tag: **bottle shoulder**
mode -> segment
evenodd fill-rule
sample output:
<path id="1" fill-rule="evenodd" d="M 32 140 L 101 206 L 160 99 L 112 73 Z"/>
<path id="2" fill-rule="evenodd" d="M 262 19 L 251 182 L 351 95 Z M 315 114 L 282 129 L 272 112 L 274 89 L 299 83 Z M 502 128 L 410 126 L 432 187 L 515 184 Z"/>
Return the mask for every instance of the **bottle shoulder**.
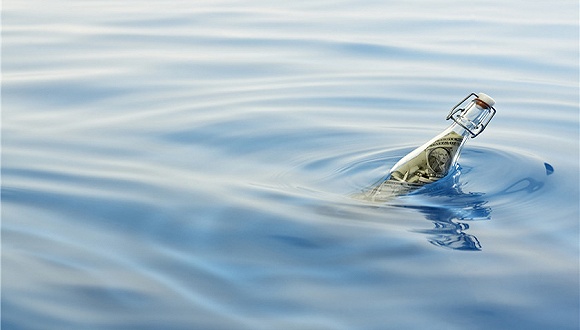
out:
<path id="1" fill-rule="evenodd" d="M 416 149 L 423 150 L 436 145 L 453 143 L 451 144 L 462 144 L 463 141 L 468 139 L 469 135 L 469 132 L 460 126 L 454 123 Z"/>
<path id="2" fill-rule="evenodd" d="M 421 146 L 415 149 L 397 162 L 392 168 L 390 172 L 394 178 L 400 181 L 409 182 L 413 183 L 414 181 L 409 179 L 413 173 L 417 173 L 417 181 L 423 181 L 422 178 L 427 179 L 430 183 L 446 175 L 450 167 L 456 161 L 458 153 L 466 140 L 468 136 L 459 134 L 452 126 L 439 134 Z"/>

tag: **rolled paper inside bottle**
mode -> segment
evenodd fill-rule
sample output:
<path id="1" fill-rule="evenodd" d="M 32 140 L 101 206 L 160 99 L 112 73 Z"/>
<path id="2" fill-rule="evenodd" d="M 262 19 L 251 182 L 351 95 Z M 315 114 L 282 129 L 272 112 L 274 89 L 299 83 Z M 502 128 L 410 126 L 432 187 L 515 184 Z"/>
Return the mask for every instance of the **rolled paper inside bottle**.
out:
<path id="1" fill-rule="evenodd" d="M 463 140 L 462 136 L 452 131 L 442 137 L 434 141 L 421 151 L 418 155 L 399 165 L 392 169 L 388 178 L 376 187 L 366 194 L 366 198 L 375 201 L 386 200 L 394 196 L 405 194 L 420 188 L 427 184 L 435 182 L 446 176 L 453 164 L 453 160 L 460 147 Z"/>
<path id="2" fill-rule="evenodd" d="M 436 179 L 444 177 L 448 172 L 452 164 L 453 159 L 461 144 L 463 137 L 453 131 L 433 142 L 428 146 L 423 151 L 413 158 L 393 169 L 390 173 L 404 173 L 404 176 L 397 175 L 396 179 L 407 182 L 416 176 L 417 177 L 427 178 L 432 181 Z"/>

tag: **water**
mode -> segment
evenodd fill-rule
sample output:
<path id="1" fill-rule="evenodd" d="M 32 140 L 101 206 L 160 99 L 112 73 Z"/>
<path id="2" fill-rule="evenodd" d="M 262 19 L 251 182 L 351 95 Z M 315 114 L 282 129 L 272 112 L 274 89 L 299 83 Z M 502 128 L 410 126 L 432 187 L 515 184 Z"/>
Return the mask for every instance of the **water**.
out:
<path id="1" fill-rule="evenodd" d="M 578 1 L 541 2 L 507 1 L 438 2 L 350 1 L 143 1 L 67 1 L 9 0 L 3 2 L 2 99 L 2 329 L 579 329 Z M 498 113 L 484 133 L 466 144 L 455 175 L 415 193 L 378 205 L 351 197 L 380 180 L 401 156 L 445 129 L 447 111 L 469 93 L 482 91 L 496 98 Z"/>

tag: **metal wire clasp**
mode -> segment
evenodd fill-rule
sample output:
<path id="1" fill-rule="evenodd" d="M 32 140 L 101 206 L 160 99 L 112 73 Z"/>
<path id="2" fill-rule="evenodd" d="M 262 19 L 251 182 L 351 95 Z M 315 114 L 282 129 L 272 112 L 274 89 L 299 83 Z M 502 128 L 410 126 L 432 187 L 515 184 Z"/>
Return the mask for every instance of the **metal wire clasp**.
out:
<path id="1" fill-rule="evenodd" d="M 481 119 L 481 122 L 478 124 L 471 121 L 468 119 L 462 117 L 466 111 L 466 107 L 462 108 L 459 107 L 472 97 L 477 100 L 478 95 L 474 93 L 471 93 L 456 105 L 452 108 L 446 119 L 447 120 L 452 119 L 456 123 L 467 130 L 471 134 L 471 138 L 474 138 L 482 132 L 487 126 L 495 114 L 496 112 L 495 108 L 480 100 L 478 101 L 487 105 L 486 112 Z M 472 128 L 466 127 L 463 121 L 467 121 L 472 124 Z M 462 118 L 462 120 L 458 120 L 458 118 Z"/>

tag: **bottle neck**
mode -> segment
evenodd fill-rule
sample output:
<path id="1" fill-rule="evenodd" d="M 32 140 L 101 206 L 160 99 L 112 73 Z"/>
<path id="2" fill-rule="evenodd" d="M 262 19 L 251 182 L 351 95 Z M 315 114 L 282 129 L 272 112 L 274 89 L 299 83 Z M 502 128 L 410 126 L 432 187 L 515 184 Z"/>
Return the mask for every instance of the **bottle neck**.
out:
<path id="1" fill-rule="evenodd" d="M 489 106 L 484 102 L 478 99 L 475 99 L 462 111 L 458 114 L 452 117 L 454 123 L 448 128 L 454 131 L 460 135 L 465 137 L 470 136 L 475 137 L 477 134 L 473 132 L 481 132 L 485 126 L 485 119 L 489 116 L 491 111 Z"/>

